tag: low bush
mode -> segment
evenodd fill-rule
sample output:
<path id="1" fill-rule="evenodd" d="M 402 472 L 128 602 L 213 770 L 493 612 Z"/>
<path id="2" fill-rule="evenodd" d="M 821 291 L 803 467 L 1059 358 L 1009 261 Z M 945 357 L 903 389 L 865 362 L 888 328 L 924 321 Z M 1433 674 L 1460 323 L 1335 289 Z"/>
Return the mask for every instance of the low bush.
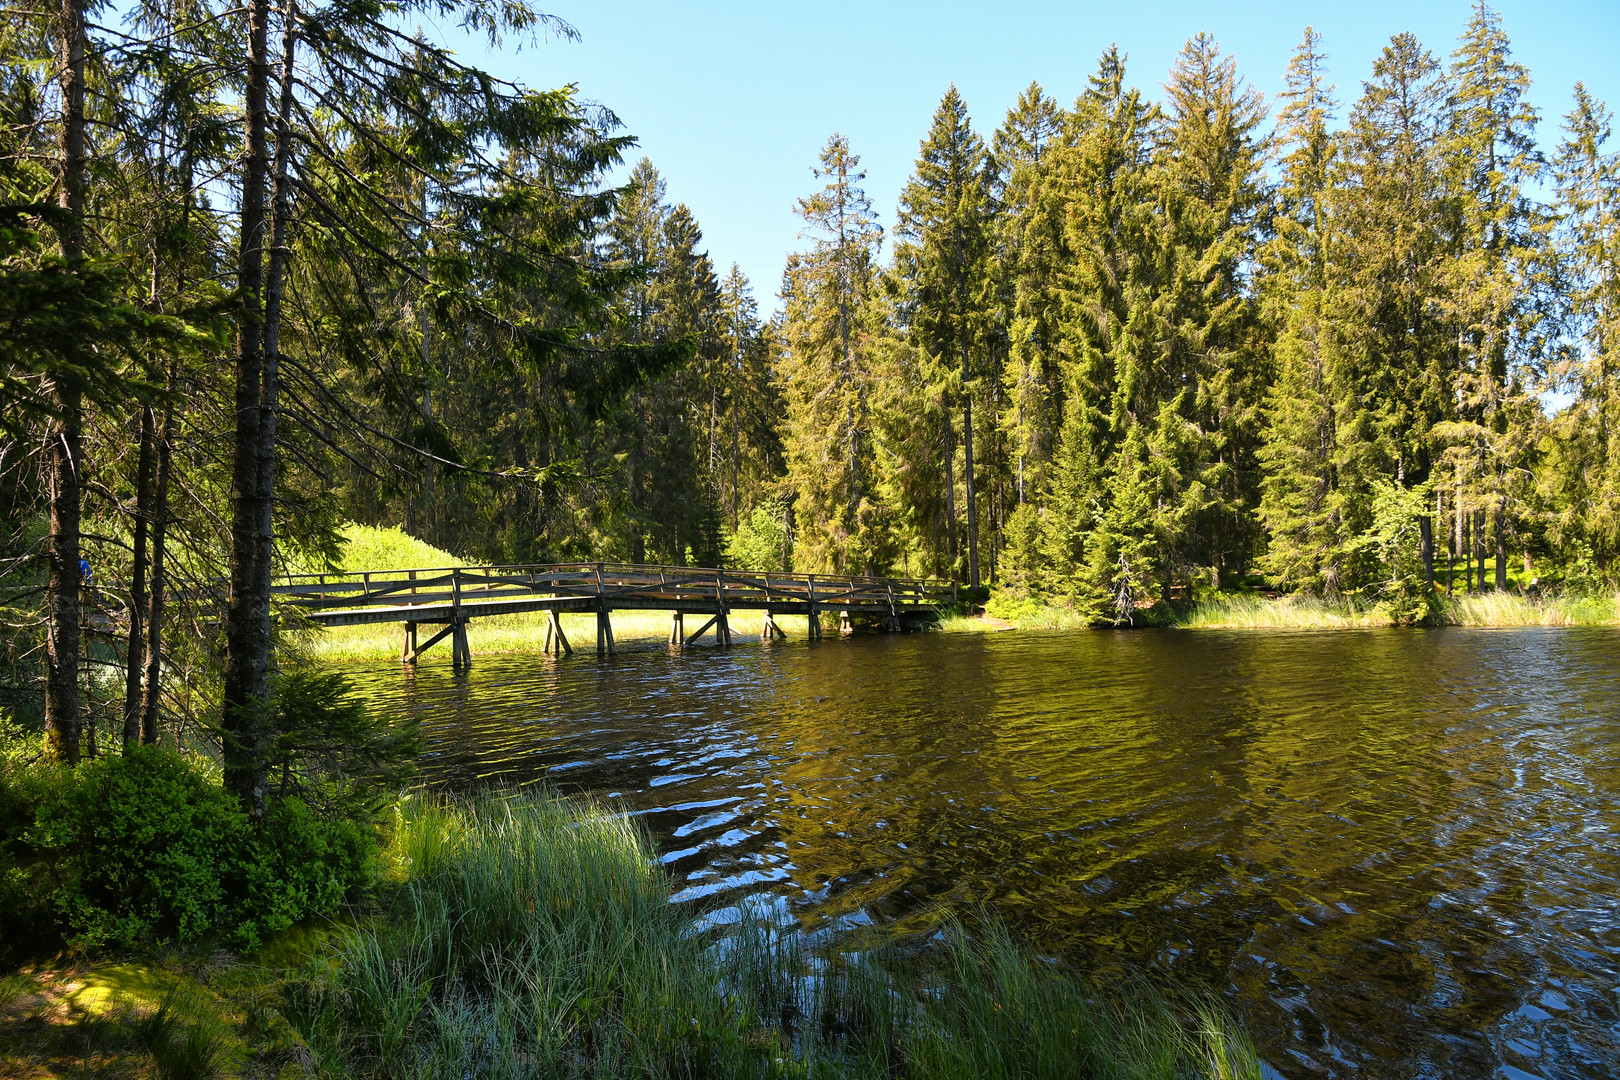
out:
<path id="1" fill-rule="evenodd" d="M 40 809 L 29 839 L 52 863 L 60 882 L 56 898 L 58 913 L 76 943 L 83 947 L 162 944 L 199 937 L 222 925 L 229 906 L 222 871 L 248 833 L 245 816 L 232 798 L 178 755 L 163 749 L 143 746 L 85 763 L 61 777 L 62 783 Z"/>
<path id="2" fill-rule="evenodd" d="M 47 950 L 55 943 L 55 921 L 50 905 L 50 890 L 43 878 L 36 851 L 28 835 L 41 808 L 59 783 L 63 767 L 46 762 L 42 735 L 24 730 L 0 713 L 0 964 L 9 964 L 30 953 Z"/>
<path id="3" fill-rule="evenodd" d="M 75 946 L 87 950 L 109 947 L 161 946 L 214 937 L 241 948 L 252 948 L 267 936 L 313 913 L 332 910 L 353 890 L 370 881 L 375 860 L 375 830 L 347 819 L 320 820 L 296 797 L 272 801 L 261 821 L 250 821 L 237 802 L 195 763 L 165 748 L 142 746 L 58 772 L 24 837 L 37 862 L 31 880 L 50 887 L 52 915 Z"/>

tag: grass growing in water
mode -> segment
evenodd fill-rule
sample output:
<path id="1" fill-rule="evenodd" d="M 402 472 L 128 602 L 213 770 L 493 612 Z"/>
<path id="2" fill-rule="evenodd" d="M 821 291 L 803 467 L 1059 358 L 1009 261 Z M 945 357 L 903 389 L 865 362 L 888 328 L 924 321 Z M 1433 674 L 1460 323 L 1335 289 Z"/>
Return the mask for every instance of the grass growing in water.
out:
<path id="1" fill-rule="evenodd" d="M 1378 608 L 1353 597 L 1335 601 L 1298 595 L 1272 599 L 1259 595 L 1219 595 L 1196 604 L 1177 624 L 1186 629 L 1310 629 L 1374 627 L 1391 625 L 1388 616 Z"/>
<path id="2" fill-rule="evenodd" d="M 1255 1055 L 1239 1029 L 1211 1003 L 1175 1007 L 1140 986 L 1099 989 L 1048 964 L 1027 959 L 1004 931 L 993 929 L 976 940 L 951 929 L 940 946 L 913 953 L 873 940 L 861 951 L 815 951 L 765 919 L 746 919 L 718 939 L 693 932 L 688 913 L 668 903 L 669 887 L 643 836 L 631 822 L 591 804 L 535 794 L 456 805 L 418 799 L 402 810 L 394 852 L 400 882 L 382 917 L 345 935 L 288 990 L 287 1014 L 328 1074 L 445 1076 L 1026 1077 L 1258 1077 Z"/>

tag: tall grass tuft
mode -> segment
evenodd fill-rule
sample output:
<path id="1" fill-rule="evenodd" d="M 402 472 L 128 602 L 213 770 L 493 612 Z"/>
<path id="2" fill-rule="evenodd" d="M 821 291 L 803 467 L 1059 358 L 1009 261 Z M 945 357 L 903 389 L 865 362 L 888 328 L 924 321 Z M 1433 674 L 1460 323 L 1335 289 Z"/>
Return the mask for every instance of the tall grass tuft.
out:
<path id="1" fill-rule="evenodd" d="M 1463 626 L 1496 627 L 1612 625 L 1620 621 L 1620 595 L 1584 594 L 1563 593 L 1540 597 L 1511 592 L 1485 592 L 1448 598 L 1442 607 L 1441 620 L 1447 624 Z"/>
<path id="2" fill-rule="evenodd" d="M 1331 600 L 1297 594 L 1274 599 L 1252 594 L 1220 594 L 1195 605 L 1179 622 L 1180 627 L 1191 629 L 1303 629 L 1358 628 L 1391 625 L 1388 615 L 1377 606 L 1354 596 Z"/>
<path id="3" fill-rule="evenodd" d="M 670 887 L 636 825 L 598 805 L 539 793 L 461 803 L 414 799 L 401 810 L 392 854 L 401 880 L 380 918 L 352 930 L 289 987 L 287 1013 L 328 1075 L 639 1077 L 1258 1077 L 1260 1068 L 1241 1030 L 1212 1002 L 1174 1006 L 1145 988 L 1129 985 L 1109 992 L 1024 953 L 995 925 L 977 938 L 950 927 L 938 945 L 909 951 L 878 937 L 813 948 L 793 930 L 751 911 L 724 931 L 701 932 L 686 910 L 669 903 Z"/>

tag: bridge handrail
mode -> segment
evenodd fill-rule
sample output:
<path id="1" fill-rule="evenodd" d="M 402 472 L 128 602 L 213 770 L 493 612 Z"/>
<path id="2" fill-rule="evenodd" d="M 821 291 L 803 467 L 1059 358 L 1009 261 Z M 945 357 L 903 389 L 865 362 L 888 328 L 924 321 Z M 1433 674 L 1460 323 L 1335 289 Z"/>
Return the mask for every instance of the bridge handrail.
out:
<path id="1" fill-rule="evenodd" d="M 597 598 L 638 595 L 679 600 L 685 594 L 711 596 L 716 588 L 728 602 L 810 602 L 825 608 L 903 603 L 907 606 L 938 604 L 956 592 L 954 584 L 936 579 L 911 579 L 645 564 L 571 562 L 542 564 L 494 564 L 286 574 L 273 578 L 272 593 L 290 598 L 297 606 L 322 609 L 378 605 L 389 600 L 412 606 L 453 601 L 457 593 L 468 604 L 539 592 Z"/>

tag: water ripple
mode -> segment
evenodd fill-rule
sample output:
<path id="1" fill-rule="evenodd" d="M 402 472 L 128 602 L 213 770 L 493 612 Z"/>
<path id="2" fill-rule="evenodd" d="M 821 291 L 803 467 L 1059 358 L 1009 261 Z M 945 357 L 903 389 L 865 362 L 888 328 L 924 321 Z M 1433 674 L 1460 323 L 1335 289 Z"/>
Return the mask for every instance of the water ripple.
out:
<path id="1" fill-rule="evenodd" d="M 782 917 L 825 929 L 881 921 L 921 930 L 951 907 L 969 916 L 985 903 L 1033 939 L 1081 964 L 1143 963 L 1224 988 L 1251 1025 L 1266 1057 L 1284 1077 L 1611 1077 L 1620 1042 L 1620 636 L 1608 630 L 1483 632 L 1161 633 L 884 636 L 806 645 L 628 652 L 612 659 L 482 658 L 467 676 L 430 664 L 403 678 L 397 665 L 350 669 L 379 708 L 412 712 L 423 719 L 428 777 L 450 789 L 543 781 L 620 797 L 652 832 L 682 900 L 701 904 L 710 922 L 767 900 Z"/>

